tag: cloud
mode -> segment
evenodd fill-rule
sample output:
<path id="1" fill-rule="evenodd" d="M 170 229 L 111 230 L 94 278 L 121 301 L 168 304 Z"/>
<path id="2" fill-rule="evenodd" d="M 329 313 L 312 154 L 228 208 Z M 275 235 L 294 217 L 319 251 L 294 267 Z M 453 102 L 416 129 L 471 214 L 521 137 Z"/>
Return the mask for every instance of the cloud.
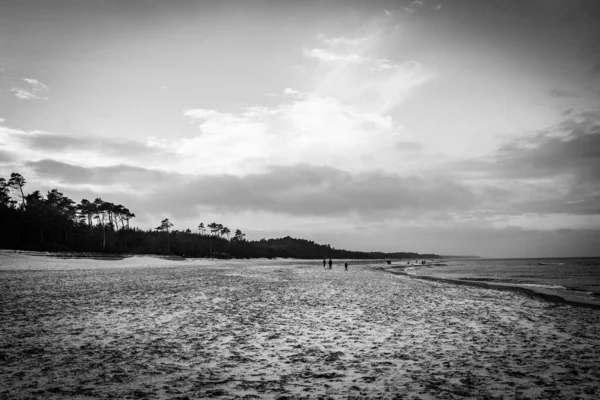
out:
<path id="1" fill-rule="evenodd" d="M 424 179 L 415 176 L 407 177 L 375 171 L 356 173 L 352 173 L 329 167 L 320 167 L 303 164 L 286 167 L 278 166 L 271 167 L 264 173 L 247 175 L 243 177 L 222 176 L 197 178 L 198 187 L 210 187 L 214 189 L 195 194 L 205 204 L 234 210 L 248 210 L 265 211 L 296 215 L 322 215 L 331 216 L 352 213 L 363 215 L 375 215 L 382 212 L 389 216 L 388 212 L 408 210 L 434 211 L 462 208 L 471 202 L 473 196 L 467 189 L 455 183 L 442 179 Z"/>
<path id="2" fill-rule="evenodd" d="M 340 62 L 348 64 L 365 64 L 370 66 L 372 71 L 399 70 L 405 68 L 417 68 L 421 66 L 419 62 L 412 60 L 399 63 L 383 58 L 375 58 L 367 57 L 357 54 L 340 54 L 327 50 L 316 48 L 311 49 L 304 49 L 304 54 L 309 57 L 318 59 L 325 62 Z"/>
<path id="3" fill-rule="evenodd" d="M 376 53 L 379 44 L 383 43 L 385 30 L 379 24 L 376 30 L 371 29 L 368 46 L 358 48 L 324 49 L 316 48 L 303 50 L 306 57 L 321 60 L 311 72 L 311 86 L 305 91 L 319 93 L 320 95 L 334 97 L 348 104 L 383 115 L 387 115 L 412 94 L 417 88 L 436 77 L 436 73 L 428 66 L 415 60 L 394 60 Z"/>
<path id="4" fill-rule="evenodd" d="M 395 63 L 387 59 L 376 59 L 371 61 L 373 65 L 372 70 L 377 71 L 391 71 L 395 70 L 399 71 L 403 70 L 418 69 L 423 65 L 417 61 L 411 60 L 400 63 Z"/>
<path id="5" fill-rule="evenodd" d="M 50 157 L 60 158 L 64 161 L 87 166 L 108 165 L 122 162 L 135 163 L 154 166 L 169 155 L 175 155 L 167 149 L 152 146 L 133 140 L 110 138 L 102 138 L 90 136 L 86 137 L 78 137 L 56 134 L 40 131 L 27 131 L 5 127 L 0 127 L 0 143 L 5 143 L 6 150 L 19 155 L 20 160 L 38 160 Z"/>
<path id="6" fill-rule="evenodd" d="M 283 88 L 280 103 L 266 107 L 260 104 L 225 110 L 190 108 L 183 110 L 182 116 L 199 128 L 199 135 L 174 141 L 153 142 L 151 143 L 179 154 L 177 166 L 184 170 L 202 170 L 210 173 L 225 172 L 238 175 L 263 171 L 267 165 L 291 165 L 302 163 L 330 166 L 350 171 L 373 168 L 391 171 L 406 165 L 406 160 L 399 160 L 396 143 L 400 141 L 407 143 L 413 141 L 411 136 L 404 133 L 403 126 L 392 117 L 394 111 L 421 86 L 436 76 L 427 66 L 415 61 L 397 61 L 387 58 L 370 56 L 366 53 L 380 40 L 381 30 L 379 25 L 373 34 L 359 37 L 369 39 L 368 47 L 346 46 L 346 42 L 356 44 L 364 41 L 340 37 L 330 38 L 320 35 L 320 40 L 332 44 L 327 48 L 304 49 L 305 56 L 322 61 L 318 63 L 307 63 L 305 70 L 307 81 L 304 88 Z"/>
<path id="7" fill-rule="evenodd" d="M 423 150 L 423 146 L 420 144 L 415 142 L 405 141 L 398 141 L 395 145 L 397 149 L 403 152 L 419 152 Z"/>
<path id="8" fill-rule="evenodd" d="M 339 54 L 322 49 L 318 48 L 314 48 L 312 49 L 304 49 L 304 54 L 309 57 L 318 59 L 322 61 L 329 62 L 336 62 L 338 61 L 354 63 L 361 63 L 369 60 L 357 54 L 347 54 L 345 55 Z"/>
<path id="9" fill-rule="evenodd" d="M 322 34 L 318 36 L 321 41 L 325 44 L 332 47 L 339 46 L 359 46 L 364 44 L 368 42 L 370 38 L 369 36 L 357 38 L 337 37 L 333 38 L 329 38 Z"/>
<path id="10" fill-rule="evenodd" d="M 300 94 L 300 92 L 296 90 L 289 88 L 285 88 L 282 93 L 288 95 L 295 95 Z"/>
<path id="11" fill-rule="evenodd" d="M 49 98 L 45 96 L 49 90 L 48 86 L 37 80 L 32 78 L 21 78 L 22 81 L 28 84 L 28 86 L 25 90 L 23 87 L 15 87 L 10 90 L 18 99 L 23 100 L 45 100 Z"/>
<path id="12" fill-rule="evenodd" d="M 453 171 L 460 181 L 471 183 L 472 187 L 495 187 L 504 189 L 504 194 L 496 200 L 489 198 L 486 207 L 493 209 L 495 214 L 520 215 L 526 213 L 553 214 L 600 214 L 600 115 L 592 113 L 580 113 L 573 116 L 559 124 L 543 130 L 532 136 L 528 136 L 508 143 L 486 156 L 445 166 L 447 171 Z"/>
<path id="13" fill-rule="evenodd" d="M 190 109 L 183 112 L 184 117 L 199 127 L 199 136 L 174 141 L 169 145 L 171 150 L 179 153 L 186 160 L 184 169 L 195 169 L 194 165 L 200 166 L 205 171 L 217 172 L 226 169 L 228 173 L 240 174 L 257 171 L 270 164 L 289 165 L 300 163 L 328 165 L 355 171 L 364 168 L 379 168 L 388 169 L 398 163 L 395 144 L 399 140 L 403 139 L 401 127 L 395 124 L 391 116 L 382 116 L 374 112 L 368 112 L 330 96 L 322 96 L 316 93 L 305 93 L 297 91 L 286 91 L 291 94 L 281 103 L 272 108 L 260 107 L 247 107 L 234 114 L 202 109 Z"/>
<path id="14" fill-rule="evenodd" d="M 23 100 L 43 99 L 47 99 L 39 96 L 33 92 L 30 92 L 20 88 L 12 88 L 11 90 L 18 99 Z"/>
<path id="15" fill-rule="evenodd" d="M 365 216 L 387 215 L 391 211 L 425 212 L 463 209 L 474 200 L 472 193 L 464 186 L 440 177 L 426 179 L 416 176 L 403 176 L 376 171 L 353 173 L 330 167 L 303 164 L 288 166 L 269 166 L 265 172 L 237 176 L 228 174 L 189 176 L 125 165 L 86 168 L 51 160 L 26 163 L 38 177 L 71 186 L 86 184 L 113 186 L 107 190 L 115 190 L 115 185 L 122 185 L 123 193 L 142 190 L 147 197 L 147 207 L 158 212 L 169 210 L 179 215 L 194 215 L 194 207 L 207 207 L 226 212 L 238 212 L 249 211 L 278 213 L 298 216 L 317 215 L 330 217 L 353 213 Z"/>
<path id="16" fill-rule="evenodd" d="M 576 97 L 577 95 L 573 92 L 568 90 L 555 88 L 549 93 L 551 97 L 559 98 L 563 98 Z"/>
<path id="17" fill-rule="evenodd" d="M 98 185 L 102 185 L 121 184 L 131 186 L 131 188 L 148 187 L 156 188 L 167 183 L 172 184 L 183 181 L 179 178 L 179 174 L 144 168 L 123 164 L 101 167 L 83 167 L 48 159 L 43 160 L 28 162 L 25 164 L 34 170 L 38 177 L 57 180 L 64 183 L 73 184 L 92 183 Z"/>
<path id="18" fill-rule="evenodd" d="M 0 150 L 0 163 L 4 164 L 7 163 L 15 163 L 13 162 L 17 160 L 16 154 L 14 154 L 8 151 L 1 149 Z"/>
<path id="19" fill-rule="evenodd" d="M 581 181 L 600 180 L 600 115 L 591 114 L 587 115 L 578 114 L 552 127 L 543 130 L 535 135 L 526 137 L 509 143 L 501 147 L 484 159 L 475 160 L 473 165 L 495 176 L 516 179 L 541 178 L 567 175 Z"/>
<path id="20" fill-rule="evenodd" d="M 195 227 L 199 221 L 216 220 L 227 224 L 232 222 L 255 238 L 283 235 L 269 228 L 274 220 L 284 235 L 303 236 L 344 248 L 364 248 L 369 243 L 377 243 L 377 249 L 497 256 L 560 255 L 594 255 L 600 231 L 587 229 L 561 229 L 575 222 L 570 216 L 529 214 L 511 218 L 469 221 L 468 216 L 480 207 L 481 199 L 468 186 L 441 176 L 404 176 L 376 171 L 353 173 L 335 168 L 303 164 L 286 167 L 272 166 L 262 173 L 254 173 L 244 176 L 226 175 L 210 175 L 190 176 L 123 165 L 106 167 L 84 168 L 50 160 L 29 163 L 35 174 L 27 177 L 32 185 L 40 177 L 46 184 L 57 181 L 59 189 L 73 199 L 101 197 L 105 200 L 123 204 L 137 214 L 136 225 L 151 226 L 166 216 L 172 218 L 178 228 Z M 545 229 L 519 228 L 518 224 L 527 224 L 546 218 Z M 481 209 L 480 214 L 494 216 L 493 212 Z M 272 222 L 263 225 L 257 216 Z"/>
<path id="21" fill-rule="evenodd" d="M 30 84 L 33 89 L 33 90 L 40 91 L 49 91 L 48 86 L 39 81 L 35 79 L 29 78 L 23 78 L 21 79 L 29 84 Z"/>

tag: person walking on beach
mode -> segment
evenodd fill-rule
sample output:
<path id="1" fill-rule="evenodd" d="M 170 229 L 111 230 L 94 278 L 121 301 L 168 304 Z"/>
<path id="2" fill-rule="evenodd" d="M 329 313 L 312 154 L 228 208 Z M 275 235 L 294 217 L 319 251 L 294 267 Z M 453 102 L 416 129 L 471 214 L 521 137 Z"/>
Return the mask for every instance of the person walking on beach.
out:
<path id="1" fill-rule="evenodd" d="M 326 259 L 323 259 L 323 266 L 325 270 L 326 268 Z"/>
<path id="2" fill-rule="evenodd" d="M 330 257 L 329 262 L 329 269 L 332 269 L 332 260 Z"/>
<path id="3" fill-rule="evenodd" d="M 345 271 L 348 271 L 348 264 L 346 261 L 345 266 Z"/>

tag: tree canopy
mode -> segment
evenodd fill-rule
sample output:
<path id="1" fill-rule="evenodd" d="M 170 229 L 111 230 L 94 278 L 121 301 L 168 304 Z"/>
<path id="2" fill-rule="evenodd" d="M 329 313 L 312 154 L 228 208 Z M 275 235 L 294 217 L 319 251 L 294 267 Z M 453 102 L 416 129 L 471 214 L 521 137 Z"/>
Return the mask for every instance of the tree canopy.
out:
<path id="1" fill-rule="evenodd" d="M 187 229 L 181 231 L 173 229 L 175 225 L 166 217 L 155 230 L 144 230 L 130 227 L 130 221 L 136 215 L 123 205 L 97 198 L 92 201 L 83 198 L 78 204 L 57 189 L 49 190 L 45 196 L 37 190 L 25 195 L 26 178 L 17 173 L 12 173 L 9 179 L 0 178 L 0 219 L 3 223 L 0 233 L 0 248 L 32 250 L 96 252 L 142 254 L 171 254 L 189 257 L 242 258 L 269 257 L 283 257 L 313 259 L 324 258 L 352 258 L 361 259 L 378 258 L 435 257 L 435 255 L 422 255 L 402 252 L 394 253 L 348 251 L 334 248 L 327 244 L 318 244 L 308 240 L 289 237 L 248 241 L 244 232 L 237 228 L 231 237 L 232 230 L 221 223 L 213 222 L 206 224 L 200 221 L 197 233 Z"/>

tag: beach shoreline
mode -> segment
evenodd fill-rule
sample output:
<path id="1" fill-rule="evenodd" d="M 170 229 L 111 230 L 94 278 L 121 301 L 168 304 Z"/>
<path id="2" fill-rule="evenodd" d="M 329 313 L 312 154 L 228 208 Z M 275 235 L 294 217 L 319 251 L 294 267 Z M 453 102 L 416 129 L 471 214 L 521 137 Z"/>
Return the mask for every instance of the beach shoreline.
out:
<path id="1" fill-rule="evenodd" d="M 119 261 L 61 259 L 0 254 L 0 398 L 14 399 L 113 398 L 162 400 L 192 398 L 251 399 L 365 398 L 476 399 L 596 398 L 600 392 L 600 314 L 596 310 L 551 303 L 517 293 L 383 273 L 382 262 L 352 262 L 346 272 L 342 262 L 335 262 L 332 270 L 324 269 L 318 260 L 170 261 L 143 256 Z"/>
<path id="2" fill-rule="evenodd" d="M 433 281 L 445 282 L 458 285 L 462 285 L 490 289 L 504 291 L 510 291 L 520 293 L 552 302 L 593 309 L 600 310 L 600 300 L 596 303 L 575 296 L 561 295 L 545 292 L 541 289 L 532 288 L 500 283 L 486 282 L 463 279 L 454 279 L 412 274 L 405 272 L 406 266 L 396 266 L 398 267 L 381 268 L 382 270 L 393 274 L 405 276 L 412 278 Z"/>

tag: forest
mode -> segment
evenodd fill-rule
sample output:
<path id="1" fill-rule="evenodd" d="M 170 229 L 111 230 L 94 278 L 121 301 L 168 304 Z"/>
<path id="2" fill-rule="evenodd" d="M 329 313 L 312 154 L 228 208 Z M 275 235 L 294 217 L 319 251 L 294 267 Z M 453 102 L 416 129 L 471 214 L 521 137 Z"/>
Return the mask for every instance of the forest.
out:
<path id="1" fill-rule="evenodd" d="M 327 244 L 318 244 L 310 240 L 287 237 L 254 241 L 247 240 L 245 235 L 239 228 L 232 232 L 227 226 L 214 222 L 205 224 L 200 222 L 195 232 L 190 229 L 177 230 L 168 219 L 163 219 L 155 229 L 143 230 L 130 225 L 130 221 L 135 218 L 135 214 L 123 205 L 97 198 L 93 200 L 83 199 L 77 203 L 55 188 L 44 195 L 37 191 L 25 194 L 26 179 L 18 173 L 12 173 L 9 179 L 0 178 L 0 219 L 2 226 L 0 233 L 0 248 L 22 250 L 124 254 L 155 254 L 188 257 L 232 258 L 291 258 L 314 259 L 331 258 L 364 259 L 433 258 L 439 257 L 433 254 L 420 254 L 409 252 L 365 252 L 336 249 Z"/>

